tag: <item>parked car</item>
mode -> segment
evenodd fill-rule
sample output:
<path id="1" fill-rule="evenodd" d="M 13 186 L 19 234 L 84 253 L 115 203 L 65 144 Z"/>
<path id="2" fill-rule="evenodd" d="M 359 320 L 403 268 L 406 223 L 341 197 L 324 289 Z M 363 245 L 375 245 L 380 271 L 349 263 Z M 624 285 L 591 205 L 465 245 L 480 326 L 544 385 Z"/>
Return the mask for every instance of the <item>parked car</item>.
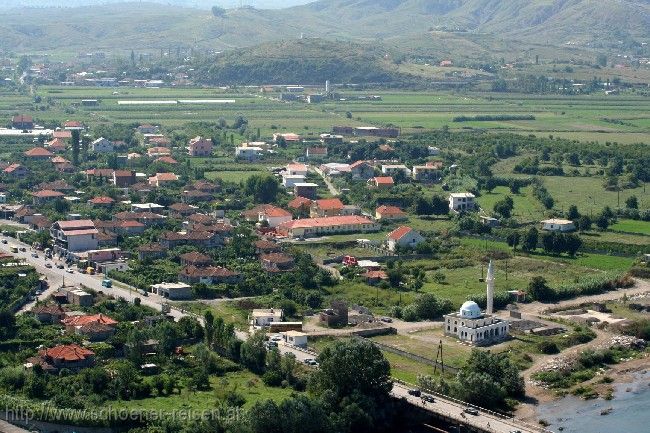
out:
<path id="1" fill-rule="evenodd" d="M 38 254 L 37 253 L 33 253 L 32 252 L 31 257 L 36 258 L 38 258 Z"/>
<path id="2" fill-rule="evenodd" d="M 479 411 L 477 409 L 468 407 L 469 408 L 465 408 L 464 411 L 465 413 L 476 416 L 479 415 Z"/>
<path id="3" fill-rule="evenodd" d="M 50 269 L 52 268 L 52 264 L 51 263 L 47 263 L 46 262 L 45 267 Z"/>
<path id="4" fill-rule="evenodd" d="M 312 358 L 307 358 L 303 360 L 303 363 L 307 365 L 311 365 L 311 362 L 315 362 L 316 361 Z"/>
<path id="5" fill-rule="evenodd" d="M 422 394 L 422 400 L 423 400 L 430 403 L 434 403 L 435 401 L 434 397 L 432 395 L 428 394 Z"/>
<path id="6" fill-rule="evenodd" d="M 408 392 L 408 394 L 412 396 L 419 397 L 421 396 L 421 391 L 418 389 L 409 389 Z"/>
<path id="7" fill-rule="evenodd" d="M 392 323 L 393 320 L 389 317 L 382 317 L 380 320 L 385 323 Z"/>
<path id="8" fill-rule="evenodd" d="M 70 268 L 66 269 L 66 272 L 70 274 L 73 274 L 74 272 L 74 270 Z"/>
<path id="9" fill-rule="evenodd" d="M 64 265 L 62 264 L 58 264 L 55 266 L 59 269 L 64 269 Z"/>
<path id="10" fill-rule="evenodd" d="M 9 242 L 5 239 L 2 239 L 2 244 L 6 244 Z"/>

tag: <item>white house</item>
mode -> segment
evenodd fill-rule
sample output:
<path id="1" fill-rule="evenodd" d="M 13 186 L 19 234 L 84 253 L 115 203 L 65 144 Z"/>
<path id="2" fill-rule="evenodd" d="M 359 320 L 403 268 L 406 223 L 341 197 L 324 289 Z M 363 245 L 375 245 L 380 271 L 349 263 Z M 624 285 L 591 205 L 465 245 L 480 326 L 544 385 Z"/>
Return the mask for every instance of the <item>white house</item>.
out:
<path id="1" fill-rule="evenodd" d="M 151 286 L 151 292 L 156 294 L 162 297 L 167 298 L 171 300 L 177 300 L 192 299 L 193 295 L 191 286 L 188 284 L 182 283 L 164 283 L 156 284 Z"/>
<path id="2" fill-rule="evenodd" d="M 249 161 L 254 161 L 260 158 L 264 150 L 260 147 L 245 147 L 239 146 L 241 147 L 236 147 L 235 155 L 237 159 L 241 159 Z"/>
<path id="3" fill-rule="evenodd" d="M 463 193 L 454 193 L 450 194 L 449 199 L 449 206 L 450 210 L 458 212 L 472 211 L 476 208 L 475 195 L 471 193 L 465 192 Z"/>
<path id="4" fill-rule="evenodd" d="M 307 347 L 308 338 L 307 334 L 302 332 L 296 331 L 288 331 L 280 333 L 283 338 L 285 343 L 291 345 L 304 348 Z"/>
<path id="5" fill-rule="evenodd" d="M 254 309 L 249 316 L 249 322 L 252 327 L 268 327 L 272 323 L 278 322 L 282 322 L 283 316 L 283 309 Z"/>
<path id="6" fill-rule="evenodd" d="M 305 175 L 299 174 L 283 174 L 282 176 L 283 180 L 282 182 L 284 187 L 287 188 L 292 188 L 297 184 L 301 183 L 305 183 Z"/>
<path id="7" fill-rule="evenodd" d="M 391 164 L 387 165 L 382 165 L 381 168 L 382 174 L 389 176 L 399 175 L 397 174 L 403 173 L 407 176 L 411 175 L 410 169 L 403 164 Z"/>
<path id="8" fill-rule="evenodd" d="M 279 207 L 272 206 L 263 209 L 259 212 L 258 217 L 260 222 L 267 222 L 269 227 L 274 228 L 285 222 L 291 221 L 293 217 L 291 213 Z"/>
<path id="9" fill-rule="evenodd" d="M 542 221 L 541 222 L 543 230 L 561 232 L 570 232 L 576 229 L 575 225 L 572 220 L 558 219 L 550 219 Z"/>
<path id="10" fill-rule="evenodd" d="M 95 140 L 91 143 L 91 151 L 95 153 L 113 153 L 114 149 L 113 143 L 107 139 L 102 137 Z"/>
<path id="11" fill-rule="evenodd" d="M 99 233 L 92 220 L 75 220 L 73 221 L 58 221 L 54 223 L 50 229 L 50 234 L 53 240 L 55 253 L 62 254 L 84 252 L 98 249 L 98 237 Z"/>
<path id="12" fill-rule="evenodd" d="M 400 226 L 387 235 L 388 250 L 392 251 L 396 251 L 398 247 L 413 248 L 425 240 L 417 231 L 407 226 Z"/>
<path id="13" fill-rule="evenodd" d="M 297 163 L 287 164 L 285 171 L 286 175 L 299 175 L 303 176 L 303 177 L 307 175 L 308 169 L 306 165 L 305 164 Z"/>

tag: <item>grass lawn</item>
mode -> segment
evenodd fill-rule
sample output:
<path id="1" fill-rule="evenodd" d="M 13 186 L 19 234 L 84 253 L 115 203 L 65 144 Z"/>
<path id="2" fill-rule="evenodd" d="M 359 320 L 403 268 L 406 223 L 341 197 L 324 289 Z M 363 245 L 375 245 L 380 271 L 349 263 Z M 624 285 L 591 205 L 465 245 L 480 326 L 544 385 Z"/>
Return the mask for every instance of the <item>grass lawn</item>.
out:
<path id="1" fill-rule="evenodd" d="M 443 353 L 445 365 L 456 367 L 462 367 L 468 358 L 471 352 L 471 347 L 460 344 L 457 340 L 444 336 L 441 328 L 414 332 L 413 336 L 397 335 L 390 335 L 374 337 L 371 340 L 387 345 L 430 359 L 435 360 L 438 347 L 437 342 L 443 339 Z"/>
<path id="2" fill-rule="evenodd" d="M 204 411 L 218 408 L 229 392 L 239 392 L 246 400 L 245 408 L 251 407 L 255 402 L 268 399 L 280 401 L 289 397 L 293 391 L 290 387 L 288 389 L 267 387 L 259 377 L 248 371 L 242 371 L 227 374 L 223 377 L 210 377 L 211 390 L 195 392 L 185 389 L 181 393 L 169 396 L 155 397 L 138 400 L 112 402 L 108 404 L 117 409 L 160 411 L 172 411 L 187 410 Z"/>
<path id="3" fill-rule="evenodd" d="M 226 182 L 239 183 L 246 180 L 253 175 L 263 173 L 260 171 L 249 170 L 251 171 L 216 171 L 206 172 L 205 175 L 206 179 L 210 180 L 214 180 L 219 179 Z"/>
<path id="4" fill-rule="evenodd" d="M 510 196 L 513 200 L 514 204 L 513 217 L 522 222 L 540 221 L 544 216 L 544 211 L 541 205 L 532 195 L 532 187 L 522 188 L 519 194 L 512 194 L 509 188 L 505 187 L 497 187 L 490 193 L 485 193 L 477 198 L 478 203 L 486 213 L 491 214 L 496 202 L 503 200 L 506 196 Z"/>
<path id="5" fill-rule="evenodd" d="M 623 219 L 618 221 L 610 227 L 612 230 L 624 232 L 628 233 L 643 234 L 650 236 L 650 222 L 643 221 L 627 220 Z M 650 239 L 647 239 L 646 242 L 650 243 Z"/>
<path id="6" fill-rule="evenodd" d="M 634 258 L 605 255 L 600 254 L 580 253 L 577 257 L 573 258 L 565 256 L 552 256 L 546 255 L 538 248 L 537 253 L 530 255 L 530 257 L 541 260 L 567 264 L 572 264 L 589 268 L 588 271 L 595 270 L 609 271 L 613 270 L 624 271 L 630 268 L 634 261 Z M 488 250 L 512 251 L 505 242 L 488 240 L 487 245 Z M 480 248 L 484 248 L 486 244 L 485 240 L 470 238 L 462 238 L 460 242 L 464 245 L 472 245 Z"/>
<path id="7" fill-rule="evenodd" d="M 237 308 L 234 301 L 229 302 L 227 301 L 215 303 L 215 302 L 210 303 L 197 301 L 192 301 L 190 302 L 183 302 L 175 303 L 178 307 L 200 316 L 203 316 L 205 312 L 209 310 L 212 311 L 215 316 L 220 317 L 227 323 L 233 323 L 237 329 L 243 330 L 247 330 L 248 328 L 247 316 L 248 312 Z"/>

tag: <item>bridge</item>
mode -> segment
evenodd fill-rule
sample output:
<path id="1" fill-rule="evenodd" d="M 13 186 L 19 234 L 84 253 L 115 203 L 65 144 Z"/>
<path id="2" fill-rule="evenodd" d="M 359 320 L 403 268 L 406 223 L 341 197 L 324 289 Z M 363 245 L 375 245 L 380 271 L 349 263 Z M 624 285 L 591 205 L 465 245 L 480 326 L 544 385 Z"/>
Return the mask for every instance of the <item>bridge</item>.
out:
<path id="1" fill-rule="evenodd" d="M 529 424 L 509 416 L 478 407 L 437 393 L 429 392 L 433 397 L 435 401 L 431 403 L 409 394 L 408 390 L 416 387 L 395 379 L 392 393 L 393 397 L 404 399 L 414 406 L 427 411 L 437 418 L 453 424 L 462 425 L 470 431 L 481 433 L 554 433 L 542 427 Z M 464 411 L 470 407 L 477 410 L 477 415 L 471 415 Z"/>

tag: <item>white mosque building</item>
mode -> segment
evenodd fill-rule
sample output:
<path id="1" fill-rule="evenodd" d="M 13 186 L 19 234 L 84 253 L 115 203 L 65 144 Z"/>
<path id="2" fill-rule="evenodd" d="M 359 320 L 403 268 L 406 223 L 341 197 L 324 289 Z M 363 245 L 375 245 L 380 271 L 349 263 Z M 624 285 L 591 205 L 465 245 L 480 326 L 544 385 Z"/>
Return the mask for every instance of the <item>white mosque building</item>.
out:
<path id="1" fill-rule="evenodd" d="M 489 345 L 505 340 L 509 334 L 509 322 L 493 315 L 494 279 L 494 268 L 491 260 L 488 268 L 487 279 L 487 308 L 484 314 L 478 305 L 472 301 L 465 302 L 461 307 L 458 313 L 449 314 L 444 316 L 444 329 L 445 335 L 456 337 L 462 341 L 476 346 Z"/>

